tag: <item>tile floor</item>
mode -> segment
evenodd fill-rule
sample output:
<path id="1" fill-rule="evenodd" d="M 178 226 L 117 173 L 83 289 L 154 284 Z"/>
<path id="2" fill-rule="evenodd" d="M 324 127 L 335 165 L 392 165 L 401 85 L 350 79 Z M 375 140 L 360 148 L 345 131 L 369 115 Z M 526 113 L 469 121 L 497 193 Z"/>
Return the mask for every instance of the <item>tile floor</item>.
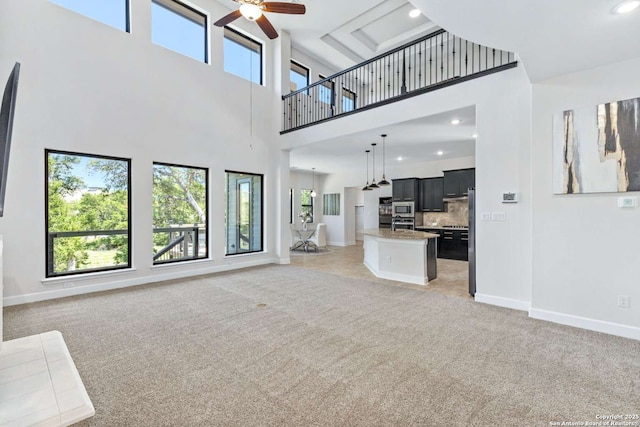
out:
<path id="1" fill-rule="evenodd" d="M 4 342 L 0 354 L 0 427 L 19 426 L 67 426 L 94 415 L 95 411 L 65 344 L 61 334 L 58 330 Z"/>
<path id="2" fill-rule="evenodd" d="M 437 259 L 437 278 L 425 286 L 407 284 L 399 282 L 376 278 L 363 264 L 364 255 L 362 243 L 358 241 L 357 245 L 344 247 L 329 246 L 326 251 L 305 253 L 298 251 L 291 252 L 291 264 L 301 267 L 325 271 L 347 277 L 365 278 L 393 285 L 410 287 L 416 289 L 425 289 L 453 296 L 469 299 L 468 288 L 468 262 L 443 259 Z"/>

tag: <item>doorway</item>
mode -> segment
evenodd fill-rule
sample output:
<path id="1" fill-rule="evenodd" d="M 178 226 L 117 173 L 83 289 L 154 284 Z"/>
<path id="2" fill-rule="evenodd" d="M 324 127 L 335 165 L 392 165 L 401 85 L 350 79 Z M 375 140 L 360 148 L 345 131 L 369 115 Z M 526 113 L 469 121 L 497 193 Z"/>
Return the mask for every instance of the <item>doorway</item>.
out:
<path id="1" fill-rule="evenodd" d="M 356 236 L 356 240 L 358 241 L 362 241 L 363 239 L 364 221 L 364 206 L 356 206 L 355 209 L 355 218 Z"/>

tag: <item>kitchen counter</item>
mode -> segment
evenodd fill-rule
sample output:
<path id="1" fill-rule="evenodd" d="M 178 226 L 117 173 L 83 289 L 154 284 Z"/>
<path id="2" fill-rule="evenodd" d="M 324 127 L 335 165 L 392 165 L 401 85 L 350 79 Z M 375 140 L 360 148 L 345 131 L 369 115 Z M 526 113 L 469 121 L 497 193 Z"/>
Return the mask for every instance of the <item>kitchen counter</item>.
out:
<path id="1" fill-rule="evenodd" d="M 421 225 L 423 226 L 416 226 L 415 229 L 418 230 L 425 230 L 429 229 L 434 230 L 458 230 L 467 231 L 470 229 L 467 227 L 453 227 L 433 226 L 427 226 Z"/>
<path id="2" fill-rule="evenodd" d="M 390 239 L 413 240 L 423 240 L 433 238 L 438 238 L 438 235 L 436 234 L 421 231 L 407 230 L 397 230 L 393 231 L 390 229 L 366 229 L 362 232 L 365 235 Z"/>
<path id="3" fill-rule="evenodd" d="M 437 277 L 437 234 L 411 230 L 367 229 L 363 231 L 364 237 L 364 264 L 376 277 L 420 285 L 424 285 Z"/>

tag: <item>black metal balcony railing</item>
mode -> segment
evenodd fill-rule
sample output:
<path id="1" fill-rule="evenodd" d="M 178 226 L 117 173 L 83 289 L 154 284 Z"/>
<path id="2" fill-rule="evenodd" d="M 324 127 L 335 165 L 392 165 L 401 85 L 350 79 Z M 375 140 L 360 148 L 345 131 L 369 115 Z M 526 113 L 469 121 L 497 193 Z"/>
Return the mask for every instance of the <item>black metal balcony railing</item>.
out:
<path id="1" fill-rule="evenodd" d="M 99 239 L 111 236 L 122 236 L 128 239 L 129 230 L 95 230 L 93 231 L 56 232 L 48 233 L 47 277 L 65 274 L 94 272 L 126 267 L 128 263 L 116 263 L 114 256 L 118 250 L 126 253 L 127 243 L 125 239 L 114 247 L 103 247 L 104 245 L 94 245 Z M 155 264 L 192 259 L 204 258 L 207 252 L 206 227 L 202 225 L 159 228 L 153 228 L 153 236 L 164 235 L 163 245 L 159 250 L 154 249 L 153 260 Z M 54 247 L 57 239 L 68 239 L 70 238 L 80 238 L 81 242 L 77 249 L 79 252 L 83 248 L 91 251 L 94 259 L 90 265 L 81 267 L 76 269 L 75 258 L 65 271 L 55 271 Z"/>
<path id="2" fill-rule="evenodd" d="M 438 30 L 426 36 L 343 71 L 335 74 L 282 97 L 283 103 L 283 124 L 281 134 L 346 115 L 383 105 L 451 85 L 517 66 L 515 54 L 497 49 L 489 48 L 460 38 L 444 30 Z"/>
<path id="3" fill-rule="evenodd" d="M 197 259 L 206 256 L 206 227 L 193 226 L 158 228 L 153 228 L 154 236 L 160 234 L 166 234 L 166 244 L 153 255 L 154 264 L 191 259 Z"/>

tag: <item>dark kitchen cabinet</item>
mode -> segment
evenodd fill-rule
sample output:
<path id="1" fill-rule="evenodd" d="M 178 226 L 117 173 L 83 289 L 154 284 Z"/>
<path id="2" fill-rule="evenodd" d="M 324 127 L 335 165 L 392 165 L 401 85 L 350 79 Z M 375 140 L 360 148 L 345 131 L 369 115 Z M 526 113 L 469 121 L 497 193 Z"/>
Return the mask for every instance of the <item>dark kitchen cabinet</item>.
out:
<path id="1" fill-rule="evenodd" d="M 444 178 L 426 178 L 420 180 L 420 194 L 421 204 L 419 209 L 424 212 L 444 212 L 444 206 L 443 198 L 444 192 Z"/>
<path id="2" fill-rule="evenodd" d="M 468 196 L 468 188 L 475 188 L 475 168 L 470 168 L 468 169 L 463 169 L 447 171 L 444 171 L 444 197 L 446 198 L 461 197 Z"/>
<path id="3" fill-rule="evenodd" d="M 448 259 L 461 260 L 468 260 L 468 230 L 442 230 L 442 244 L 439 253 L 439 257 Z"/>
<path id="4" fill-rule="evenodd" d="M 396 179 L 392 180 L 392 197 L 394 202 L 412 201 L 416 202 L 416 205 L 419 206 L 417 202 L 419 202 L 418 179 L 416 178 L 406 178 L 404 179 Z"/>

